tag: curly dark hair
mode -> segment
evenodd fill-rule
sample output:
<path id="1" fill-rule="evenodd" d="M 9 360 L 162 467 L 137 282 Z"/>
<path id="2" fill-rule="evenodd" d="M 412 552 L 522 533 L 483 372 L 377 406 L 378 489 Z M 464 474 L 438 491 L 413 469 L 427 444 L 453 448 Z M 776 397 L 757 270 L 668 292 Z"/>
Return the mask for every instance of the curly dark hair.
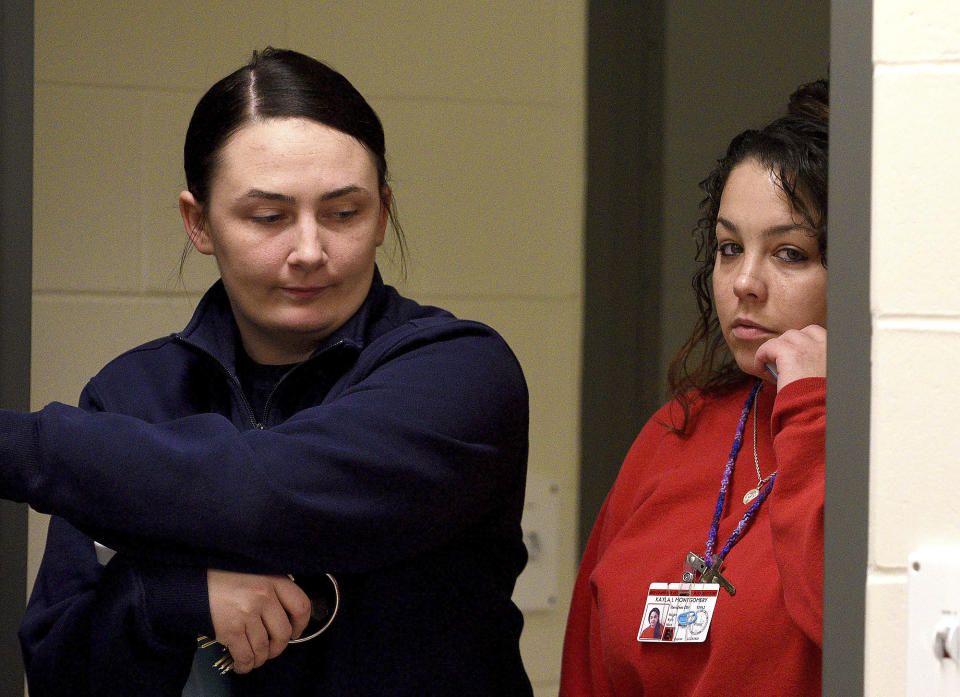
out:
<path id="1" fill-rule="evenodd" d="M 732 140 L 726 152 L 700 186 L 706 195 L 700 204 L 701 216 L 695 229 L 698 268 L 691 280 L 700 314 L 692 332 L 669 366 L 668 381 L 671 392 L 682 408 L 682 415 L 674 415 L 673 429 L 683 433 L 689 424 L 694 390 L 702 394 L 722 392 L 750 379 L 737 365 L 726 345 L 715 309 L 712 293 L 712 278 L 717 252 L 716 225 L 722 192 L 732 170 L 746 160 L 753 160 L 770 169 L 796 212 L 816 231 L 822 263 L 826 266 L 829 86 L 825 79 L 800 86 L 790 97 L 787 114 L 759 130 L 745 130 Z"/>

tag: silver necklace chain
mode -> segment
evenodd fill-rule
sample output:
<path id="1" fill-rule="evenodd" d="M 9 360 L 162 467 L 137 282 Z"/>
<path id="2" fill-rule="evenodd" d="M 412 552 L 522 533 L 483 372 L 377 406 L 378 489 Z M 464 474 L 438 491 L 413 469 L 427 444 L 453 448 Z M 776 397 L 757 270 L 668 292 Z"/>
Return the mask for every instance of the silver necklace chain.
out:
<path id="1" fill-rule="evenodd" d="M 759 400 L 759 394 L 753 403 L 753 452 L 756 472 L 758 480 L 756 487 L 745 494 L 743 498 L 744 504 L 748 504 L 759 495 L 760 491 L 764 484 L 772 478 L 776 473 L 776 471 L 764 478 L 760 468 L 757 445 L 757 404 Z"/>

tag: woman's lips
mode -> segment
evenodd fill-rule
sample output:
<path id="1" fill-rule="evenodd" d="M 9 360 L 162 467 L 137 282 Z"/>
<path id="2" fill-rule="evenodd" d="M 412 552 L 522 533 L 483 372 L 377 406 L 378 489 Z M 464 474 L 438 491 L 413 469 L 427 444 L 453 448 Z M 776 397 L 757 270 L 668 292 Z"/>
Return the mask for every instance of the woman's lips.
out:
<path id="1" fill-rule="evenodd" d="M 732 327 L 731 334 L 736 338 L 741 340 L 750 341 L 770 338 L 776 333 L 767 328 L 748 321 L 736 321 Z"/>
<path id="2" fill-rule="evenodd" d="M 299 299 L 312 299 L 318 297 L 325 291 L 326 287 L 320 286 L 315 287 L 284 287 L 283 289 L 285 293 L 294 298 Z"/>

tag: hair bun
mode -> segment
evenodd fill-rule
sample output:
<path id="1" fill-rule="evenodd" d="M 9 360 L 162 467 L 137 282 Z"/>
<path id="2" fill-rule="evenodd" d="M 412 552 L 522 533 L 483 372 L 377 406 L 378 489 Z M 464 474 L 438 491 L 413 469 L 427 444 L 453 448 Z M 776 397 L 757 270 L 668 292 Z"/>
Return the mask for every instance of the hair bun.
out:
<path id="1" fill-rule="evenodd" d="M 829 117 L 829 85 L 826 80 L 821 79 L 800 86 L 790 97 L 787 110 L 789 115 L 827 122 Z"/>

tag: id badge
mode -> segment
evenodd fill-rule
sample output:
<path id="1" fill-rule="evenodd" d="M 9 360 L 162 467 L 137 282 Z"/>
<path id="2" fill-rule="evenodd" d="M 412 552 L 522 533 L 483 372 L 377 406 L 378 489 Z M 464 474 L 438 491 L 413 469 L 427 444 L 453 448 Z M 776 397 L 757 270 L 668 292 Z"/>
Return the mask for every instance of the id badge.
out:
<path id="1" fill-rule="evenodd" d="M 716 583 L 652 583 L 648 591 L 642 622 L 638 631 L 637 642 L 702 642 L 706 639 L 718 597 L 720 585 Z"/>

